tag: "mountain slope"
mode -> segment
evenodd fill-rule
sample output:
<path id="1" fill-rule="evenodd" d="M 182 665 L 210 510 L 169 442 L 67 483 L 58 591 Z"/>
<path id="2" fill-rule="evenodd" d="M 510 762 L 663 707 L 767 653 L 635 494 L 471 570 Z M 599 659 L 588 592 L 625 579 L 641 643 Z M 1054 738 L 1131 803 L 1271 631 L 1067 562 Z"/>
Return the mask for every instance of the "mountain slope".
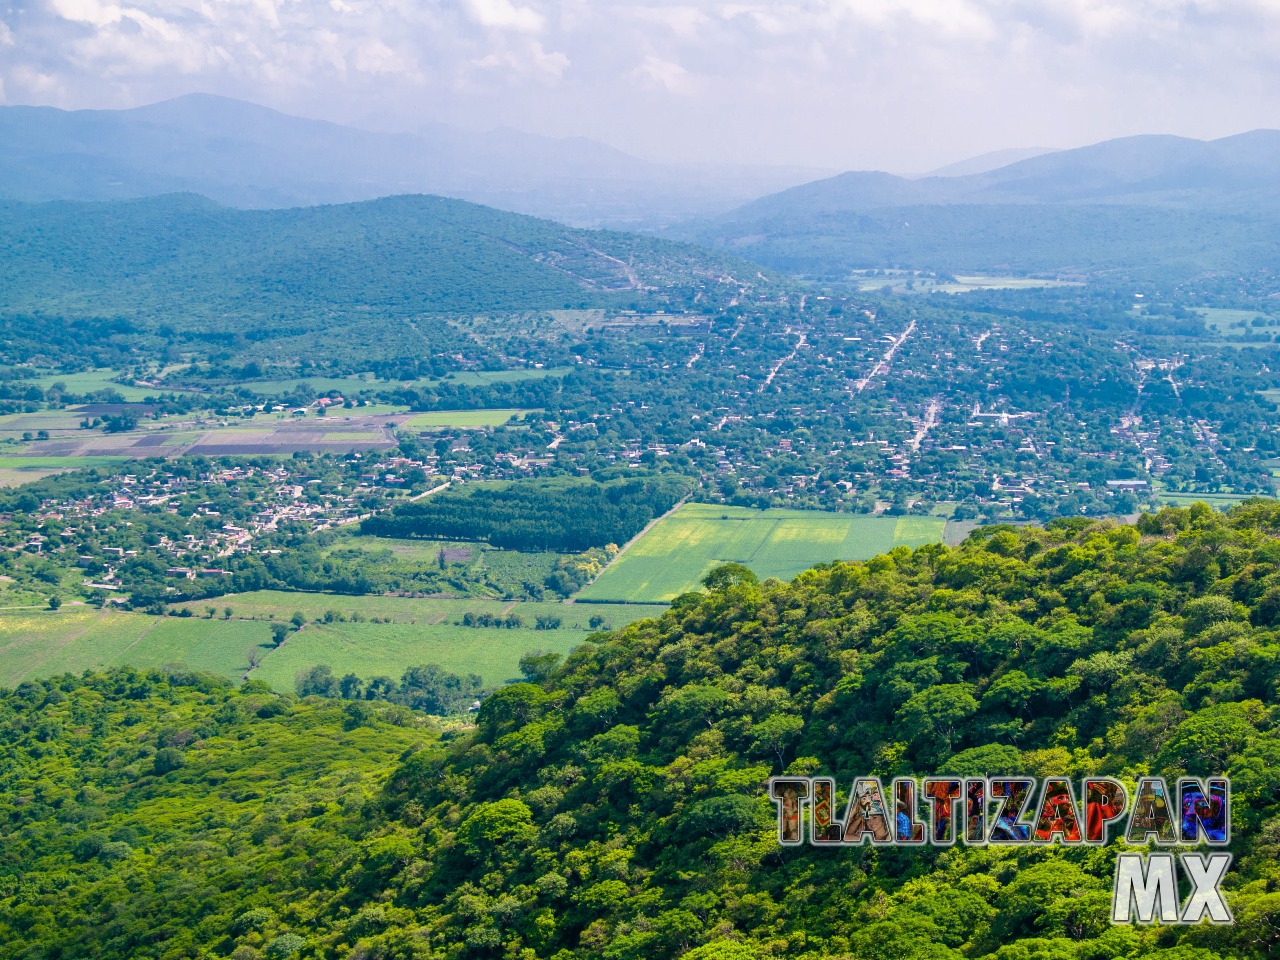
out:
<path id="1" fill-rule="evenodd" d="M 312 322 L 327 324 L 374 311 L 385 317 L 556 308 L 604 303 L 619 296 L 642 297 L 650 286 L 717 288 L 731 269 L 755 270 L 683 245 L 624 234 L 576 230 L 550 222 L 438 197 L 406 196 L 346 205 L 259 211 L 234 210 L 188 194 L 116 203 L 0 204 L 0 309 L 8 312 L 41 311 L 77 316 L 119 315 L 151 327 L 165 323 L 179 330 L 197 323 L 203 329 L 260 331 Z"/>
<path id="2" fill-rule="evenodd" d="M 406 193 L 440 194 L 583 225 L 664 222 L 722 211 L 746 200 L 808 178 L 813 173 L 765 168 L 684 169 L 650 163 L 582 138 L 559 140 L 506 130 L 477 133 L 432 123 L 417 134 L 386 134 L 290 116 L 246 102 L 195 94 L 131 110 L 69 112 L 46 107 L 0 106 L 0 197 L 27 201 L 127 199 L 176 192 L 198 193 L 234 206 L 262 208 L 348 202 Z"/>
<path id="3" fill-rule="evenodd" d="M 7 777 L 0 803 L 0 957 L 165 957 L 470 958 L 762 960 L 943 960 L 1260 959 L 1274 954 L 1280 917 L 1276 826 L 1280 811 L 1280 744 L 1273 701 L 1280 670 L 1280 507 L 1255 501 L 1224 517 L 1202 504 L 1144 517 L 1136 528 L 1073 518 L 1043 529 L 988 527 L 958 549 L 936 545 L 812 571 L 787 584 L 726 577 L 709 593 L 682 597 L 667 614 L 588 641 L 559 668 L 533 657 L 529 680 L 491 694 L 471 725 L 436 736 L 398 707 L 270 698 L 252 684 L 241 694 L 201 678 L 127 673 L 33 682 L 0 697 L 0 765 Z M 1235 926 L 1112 926 L 1109 881 L 1119 846 L 780 847 L 766 778 L 783 771 L 835 776 L 843 797 L 855 776 L 1110 775 L 1128 782 L 1147 774 L 1230 775 L 1233 865 L 1224 884 Z"/>
<path id="4" fill-rule="evenodd" d="M 671 234 L 732 250 L 773 266 L 802 273 L 839 274 L 858 267 L 908 266 L 948 271 L 1092 272 L 1134 268 L 1191 270 L 1248 269 L 1275 262 L 1280 221 L 1280 131 L 1263 130 L 1210 142 L 1160 136 L 1133 137 L 1039 156 L 981 173 L 910 180 L 883 173 L 852 172 L 764 197 L 718 218 L 678 227 Z"/>

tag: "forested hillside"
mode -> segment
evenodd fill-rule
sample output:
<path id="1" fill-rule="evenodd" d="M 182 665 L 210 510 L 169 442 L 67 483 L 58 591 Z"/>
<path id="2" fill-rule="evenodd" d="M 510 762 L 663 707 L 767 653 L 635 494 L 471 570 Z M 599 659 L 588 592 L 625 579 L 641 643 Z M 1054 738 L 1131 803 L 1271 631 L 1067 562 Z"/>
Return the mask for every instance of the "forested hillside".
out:
<path id="1" fill-rule="evenodd" d="M 473 728 L 436 736 L 407 727 L 404 712 L 371 717 L 360 703 L 337 707 L 129 674 L 25 685 L 2 700 L 4 800 L 0 957 L 31 957 L 636 958 L 1000 958 L 1004 960 L 1164 957 L 1180 960 L 1270 956 L 1280 940 L 1280 746 L 1272 705 L 1280 672 L 1280 507 L 1255 500 L 1224 516 L 1202 505 L 1143 517 L 1136 527 L 1077 519 L 1038 528 L 987 527 L 958 548 L 935 545 L 815 570 L 786 585 L 725 570 L 662 616 L 587 642 L 560 667 L 530 660 L 527 679 L 488 697 Z M 781 771 L 834 774 L 845 788 L 854 776 L 1013 771 L 1042 775 L 1230 774 L 1235 866 L 1226 880 L 1234 927 L 1129 928 L 1108 923 L 1112 847 L 780 849 L 764 782 Z M 256 749 L 295 758 L 265 770 Z M 304 745 L 332 737 L 321 761 Z M 366 792 L 380 772 L 390 776 L 376 799 Z"/>
<path id="2" fill-rule="evenodd" d="M 241 334 L 252 341 L 341 327 L 349 333 L 370 334 L 351 325 L 379 321 L 378 335 L 403 339 L 414 332 L 404 323 L 418 317 L 629 304 L 661 285 L 664 297 L 693 297 L 700 291 L 729 290 L 725 279 L 735 271 L 754 279 L 755 268 L 687 246 L 625 234 L 576 230 L 551 222 L 439 197 L 405 196 L 352 204 L 284 210 L 237 211 L 193 195 L 172 195 L 136 201 L 111 203 L 0 203 L 0 315 L 54 313 L 64 318 L 117 317 L 145 330 L 204 335 Z"/>
<path id="3" fill-rule="evenodd" d="M 1275 162 L 1280 153 L 1280 131 L 1261 130 L 1208 142 L 1169 136 L 1130 137 L 1047 154 L 972 175 L 909 179 L 876 172 L 849 172 L 763 197 L 717 218 L 672 227 L 671 234 L 729 250 L 782 270 L 814 276 L 838 277 L 858 268 L 907 267 L 949 272 L 988 272 L 1101 274 L 1119 271 L 1145 279 L 1192 275 L 1205 271 L 1248 272 L 1267 268 L 1276 260 L 1280 191 Z"/>

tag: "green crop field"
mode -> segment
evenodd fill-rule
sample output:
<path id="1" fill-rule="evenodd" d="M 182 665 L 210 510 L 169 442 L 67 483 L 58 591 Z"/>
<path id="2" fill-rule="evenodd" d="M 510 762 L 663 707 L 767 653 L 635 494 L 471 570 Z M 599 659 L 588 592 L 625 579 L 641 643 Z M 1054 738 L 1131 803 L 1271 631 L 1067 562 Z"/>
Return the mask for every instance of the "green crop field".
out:
<path id="1" fill-rule="evenodd" d="M 88 456 L 50 457 L 6 456 L 0 453 L 0 486 L 15 486 L 34 481 L 55 474 L 81 468 L 111 466 L 122 462 L 128 458 L 122 457 Z"/>
<path id="2" fill-rule="evenodd" d="M 530 411 L 514 409 L 484 409 L 478 410 L 436 411 L 416 414 L 401 425 L 402 429 L 422 431 L 441 429 L 493 427 L 500 426 L 512 418 Z"/>
<path id="3" fill-rule="evenodd" d="M 117 665 L 127 665 L 142 668 L 179 664 L 232 677 L 239 676 L 248 667 L 248 649 L 270 643 L 269 627 L 262 622 L 161 618 L 119 611 L 67 606 L 58 611 L 17 610 L 0 613 L 0 685 L 13 686 L 25 679 Z"/>
<path id="4" fill-rule="evenodd" d="M 62 384 L 70 394 L 87 394 L 107 390 L 112 390 L 121 395 L 126 402 L 139 402 L 164 392 L 162 388 L 145 388 L 115 382 L 116 371 L 108 368 L 73 374 L 52 374 L 37 378 L 34 382 L 46 389 L 56 384 Z"/>
<path id="5" fill-rule="evenodd" d="M 177 665 L 240 679 L 249 668 L 249 650 L 255 650 L 262 662 L 250 675 L 289 692 L 297 672 L 323 662 L 339 673 L 353 672 L 366 678 L 382 674 L 398 678 L 408 666 L 434 663 L 457 673 L 477 673 L 494 685 L 518 675 L 518 658 L 536 648 L 564 654 L 590 634 L 589 618 L 603 616 L 606 627 L 618 628 L 653 612 L 642 607 L 374 597 L 341 597 L 264 591 L 187 604 L 196 616 L 162 618 L 135 613 L 67 605 L 57 612 L 31 609 L 0 610 L 0 686 L 12 687 L 27 679 L 117 665 L 145 668 Z M 463 627 L 458 622 L 466 612 L 521 616 L 525 626 L 514 629 Z M 269 620 L 286 621 L 297 610 L 310 621 L 277 649 L 271 648 Z M 536 616 L 557 616 L 563 620 L 559 629 L 535 630 Z M 342 614 L 346 621 L 318 622 L 328 610 Z M 218 611 L 212 620 L 204 615 L 211 605 Z M 232 606 L 233 618 L 224 620 L 223 610 Z M 368 622 L 374 617 L 392 619 L 390 623 Z M 348 618 L 357 611 L 363 619 L 356 623 Z"/>
<path id="6" fill-rule="evenodd" d="M 686 504 L 635 542 L 579 596 L 581 600 L 640 603 L 666 602 L 683 592 L 697 588 L 700 579 L 717 564 L 733 561 L 743 563 L 762 578 L 788 579 L 819 562 L 865 559 L 899 545 L 916 546 L 941 540 L 947 521 L 932 517 L 882 517 L 780 509 L 759 510 L 703 504 Z"/>

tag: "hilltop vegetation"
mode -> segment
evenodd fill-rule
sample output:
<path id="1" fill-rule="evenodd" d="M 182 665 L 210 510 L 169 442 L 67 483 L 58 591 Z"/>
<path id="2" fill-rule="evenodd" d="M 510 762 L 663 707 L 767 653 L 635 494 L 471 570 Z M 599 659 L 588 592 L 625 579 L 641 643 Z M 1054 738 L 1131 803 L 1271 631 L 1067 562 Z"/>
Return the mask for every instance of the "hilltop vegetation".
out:
<path id="1" fill-rule="evenodd" d="M 1280 507 L 1254 501 L 1225 516 L 1200 505 L 1143 517 L 1138 526 L 1060 519 L 1045 529 L 988 527 L 958 548 L 935 545 L 817 569 L 788 584 L 724 575 L 709 593 L 682 596 L 667 613 L 581 647 L 559 668 L 531 661 L 521 682 L 486 699 L 475 726 L 438 741 L 405 725 L 413 715 L 390 705 L 383 716 L 308 700 L 300 704 L 135 673 L 28 684 L 3 698 L 3 765 L 9 772 L 0 957 L 495 957 L 718 958 L 1163 958 L 1268 957 L 1278 941 L 1276 826 L 1280 821 L 1280 749 L 1272 703 L 1280 670 Z M 1115 928 L 1108 921 L 1111 848 L 780 849 L 764 784 L 770 773 L 830 772 L 846 787 L 855 774 L 979 773 L 993 766 L 1046 775 L 1230 774 L 1236 863 L 1226 881 L 1235 927 Z M 269 725 L 272 754 L 294 756 L 304 736 L 366 737 L 379 748 L 351 761 L 355 787 L 321 790 L 310 782 L 330 749 L 270 768 L 270 788 L 241 786 L 259 755 L 220 746 Z M 181 801 L 203 812 L 177 821 L 156 814 Z M 390 774 L 377 799 L 366 799 L 368 783 Z M 403 743 L 421 748 L 393 761 Z"/>
<path id="2" fill-rule="evenodd" d="M 439 318 L 515 311 L 684 302 L 701 293 L 715 300 L 739 292 L 724 280 L 735 271 L 753 280 L 756 268 L 683 245 L 625 234 L 576 230 L 546 221 L 440 197 L 404 196 L 353 204 L 283 210 L 235 211 L 194 195 L 173 195 L 129 202 L 99 203 L 0 204 L 0 315 L 20 340 L 37 346 L 51 314 L 63 320 L 115 324 L 96 337 L 113 343 L 126 336 L 155 352 L 166 343 L 285 343 L 297 350 L 302 336 L 312 354 L 363 348 L 363 361 L 404 354 L 394 347 L 407 337 L 415 342 L 415 353 L 433 355 L 465 343 L 465 336 Z"/>

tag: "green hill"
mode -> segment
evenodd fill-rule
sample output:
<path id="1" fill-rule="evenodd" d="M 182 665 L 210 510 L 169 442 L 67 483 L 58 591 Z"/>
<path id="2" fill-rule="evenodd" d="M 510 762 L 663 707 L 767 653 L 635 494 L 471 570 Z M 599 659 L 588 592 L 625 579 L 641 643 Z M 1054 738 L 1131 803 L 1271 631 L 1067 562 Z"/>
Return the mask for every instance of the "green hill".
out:
<path id="1" fill-rule="evenodd" d="M 358 328 L 360 338 L 411 342 L 424 332 L 412 325 L 419 318 L 613 305 L 681 303 L 701 294 L 713 301 L 738 294 L 742 286 L 730 274 L 758 281 L 755 267 L 681 244 L 618 233 L 573 229 L 551 222 L 440 197 L 402 196 L 360 203 L 281 210 L 236 210 L 193 195 L 171 195 L 144 200 L 106 203 L 0 203 L 0 316 L 17 325 L 23 315 L 50 315 L 63 320 L 110 317 L 144 332 L 211 338 L 237 336 L 257 341 Z"/>
<path id="2" fill-rule="evenodd" d="M 416 731 L 403 708 L 272 699 L 195 680 L 126 673 L 25 685 L 0 699 L 3 859 L 0 869 L 0 957 L 596 958 L 975 958 L 1067 960 L 1273 956 L 1279 927 L 1280 745 L 1274 702 L 1280 674 L 1280 506 L 1252 501 L 1223 516 L 1202 505 L 1145 516 L 1136 527 L 1078 519 L 1039 529 L 986 528 L 957 549 L 938 544 L 814 570 L 787 584 L 724 577 L 716 590 L 679 599 L 668 613 L 584 645 L 558 669 L 532 663 L 530 683 L 508 686 L 486 700 L 473 728 Z M 1234 865 L 1224 885 L 1237 923 L 1221 927 L 1113 927 L 1107 918 L 1116 847 L 780 848 L 764 783 L 772 773 L 829 772 L 846 788 L 854 775 L 976 774 L 997 769 L 1037 775 L 1231 775 Z"/>

